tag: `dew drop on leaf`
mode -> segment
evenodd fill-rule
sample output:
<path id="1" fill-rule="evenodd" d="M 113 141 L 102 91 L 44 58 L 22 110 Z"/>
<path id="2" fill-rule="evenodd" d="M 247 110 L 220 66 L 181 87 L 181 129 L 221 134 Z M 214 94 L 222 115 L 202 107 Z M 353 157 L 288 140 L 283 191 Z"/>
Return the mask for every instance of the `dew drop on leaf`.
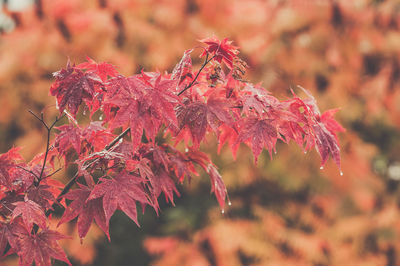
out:
<path id="1" fill-rule="evenodd" d="M 231 201 L 228 201 L 228 205 L 231 206 L 232 205 Z"/>
<path id="2" fill-rule="evenodd" d="M 220 211 L 222 212 L 220 213 L 224 214 L 225 213 L 224 209 Z"/>

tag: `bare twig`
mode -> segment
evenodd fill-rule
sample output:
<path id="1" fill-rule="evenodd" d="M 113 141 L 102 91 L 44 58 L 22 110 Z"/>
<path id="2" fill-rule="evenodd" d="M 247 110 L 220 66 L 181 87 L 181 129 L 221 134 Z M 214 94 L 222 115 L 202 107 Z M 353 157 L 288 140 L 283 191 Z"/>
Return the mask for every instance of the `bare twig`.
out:
<path id="1" fill-rule="evenodd" d="M 39 177 L 32 171 L 24 168 L 24 167 L 18 165 L 15 167 L 17 167 L 31 174 L 37 179 L 39 179 Z"/>
<path id="2" fill-rule="evenodd" d="M 44 120 L 44 116 L 42 112 L 40 115 L 40 117 L 30 110 L 29 109 L 29 113 L 30 113 L 37 119 L 42 123 L 47 130 L 47 134 L 46 149 L 44 157 L 43 163 L 40 174 L 39 176 L 35 175 L 36 179 L 37 177 L 37 182 L 35 182 L 35 185 L 38 186 L 43 177 L 44 170 L 46 165 L 47 161 L 48 154 L 50 150 L 50 141 L 51 131 L 58 121 L 60 121 L 64 116 L 65 118 L 65 114 L 59 117 L 56 116 L 56 118 L 54 122 L 49 126 Z"/>
<path id="3" fill-rule="evenodd" d="M 214 59 L 215 55 L 210 58 L 207 57 L 209 57 L 209 53 L 207 53 L 206 56 L 205 60 L 203 64 L 200 68 L 195 77 L 190 84 L 189 84 L 181 91 L 177 94 L 179 96 L 185 92 L 188 89 L 193 86 L 199 76 L 201 72 L 208 63 L 213 59 Z"/>
<path id="4" fill-rule="evenodd" d="M 59 168 L 52 173 L 46 176 L 45 178 L 49 178 L 48 177 L 52 176 L 61 170 L 63 169 L 61 168 Z"/>

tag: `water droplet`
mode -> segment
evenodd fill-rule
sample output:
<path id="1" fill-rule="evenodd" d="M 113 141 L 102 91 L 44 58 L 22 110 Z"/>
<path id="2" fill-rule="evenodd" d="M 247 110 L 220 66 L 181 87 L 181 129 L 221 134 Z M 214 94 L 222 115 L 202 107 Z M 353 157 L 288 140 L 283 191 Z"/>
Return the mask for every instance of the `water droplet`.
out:
<path id="1" fill-rule="evenodd" d="M 274 154 L 277 154 L 277 151 L 275 149 Z"/>
<path id="2" fill-rule="evenodd" d="M 320 168 L 321 170 L 325 168 L 323 167 L 322 165 Z"/>
<path id="3" fill-rule="evenodd" d="M 343 172 L 341 171 L 340 170 L 340 175 L 343 176 Z"/>
<path id="4" fill-rule="evenodd" d="M 122 143 L 123 141 L 122 137 L 119 141 L 119 143 Z"/>
<path id="5" fill-rule="evenodd" d="M 83 114 L 85 117 L 86 113 L 86 109 L 84 109 Z"/>
<path id="6" fill-rule="evenodd" d="M 223 215 L 225 213 L 224 209 L 222 209 L 221 212 Z"/>
<path id="7" fill-rule="evenodd" d="M 100 115 L 99 120 L 102 121 L 103 119 L 103 115 Z"/>
<path id="8" fill-rule="evenodd" d="M 304 151 L 304 154 L 307 154 L 307 151 Z"/>
<path id="9" fill-rule="evenodd" d="M 188 152 L 190 150 L 187 148 L 185 148 L 185 152 Z"/>
<path id="10" fill-rule="evenodd" d="M 56 102 L 56 109 L 59 110 L 59 107 L 57 99 Z"/>
<path id="11" fill-rule="evenodd" d="M 232 205 L 231 201 L 228 201 L 228 205 L 231 206 Z"/>

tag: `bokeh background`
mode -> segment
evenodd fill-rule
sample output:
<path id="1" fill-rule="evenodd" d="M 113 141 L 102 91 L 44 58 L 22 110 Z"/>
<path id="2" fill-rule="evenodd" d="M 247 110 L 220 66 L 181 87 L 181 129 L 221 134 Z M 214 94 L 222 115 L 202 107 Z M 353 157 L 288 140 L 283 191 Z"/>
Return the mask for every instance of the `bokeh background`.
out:
<path id="1" fill-rule="evenodd" d="M 256 167 L 249 149 L 242 145 L 235 162 L 227 148 L 217 154 L 213 137 L 201 148 L 210 154 L 221 172 L 227 186 L 232 205 L 222 214 L 210 189 L 209 179 L 200 176 L 178 188 L 182 195 L 175 207 L 165 204 L 159 216 L 150 211 L 139 217 L 141 229 L 120 212 L 111 219 L 111 243 L 94 225 L 81 245 L 73 222 L 59 227 L 60 231 L 74 237 L 61 243 L 74 265 L 214 265 L 218 266 L 257 265 L 400 265 L 400 0 L 295 0 L 291 1 L 275 0 L 75 0 L 0 0 L 0 154 L 14 146 L 23 146 L 22 154 L 28 160 L 44 149 L 44 129 L 29 115 L 28 110 L 41 111 L 50 119 L 56 114 L 53 98 L 48 95 L 53 73 L 64 66 L 68 59 L 79 64 L 88 56 L 96 60 L 112 63 L 126 76 L 141 71 L 171 71 L 185 50 L 199 45 L 197 40 L 212 36 L 232 39 L 240 48 L 242 57 L 250 66 L 246 78 L 255 83 L 260 82 L 276 96 L 283 100 L 298 84 L 310 90 L 317 100 L 321 110 L 340 108 L 336 117 L 348 131 L 340 135 L 344 176 L 331 161 L 320 171 L 317 152 L 304 153 L 294 145 L 278 144 L 278 153 L 271 159 L 264 151 Z M 0 262 L 5 265 L 17 265 L 17 260 L 12 257 Z M 59 174 L 60 181 L 67 181 L 69 172 Z M 193 62 L 201 64 L 196 57 Z"/>

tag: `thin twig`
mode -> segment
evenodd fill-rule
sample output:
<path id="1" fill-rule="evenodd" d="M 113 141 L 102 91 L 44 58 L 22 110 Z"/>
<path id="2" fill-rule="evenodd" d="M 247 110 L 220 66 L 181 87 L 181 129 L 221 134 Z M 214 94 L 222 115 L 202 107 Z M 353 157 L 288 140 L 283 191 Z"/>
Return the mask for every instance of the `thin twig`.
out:
<path id="1" fill-rule="evenodd" d="M 105 147 L 105 151 L 106 149 L 107 151 L 111 149 L 116 143 L 126 135 L 127 135 L 130 130 L 130 127 L 129 127 L 125 130 L 119 135 L 111 142 Z"/>
<path id="2" fill-rule="evenodd" d="M 15 166 L 31 174 L 35 177 L 37 178 L 35 179 L 39 179 L 39 177 L 32 171 L 24 168 L 24 167 L 17 165 Z"/>
<path id="3" fill-rule="evenodd" d="M 47 160 L 48 155 L 50 148 L 50 141 L 51 131 L 52 129 L 60 119 L 62 119 L 65 115 L 60 116 L 62 117 L 56 117 L 55 121 L 52 123 L 50 127 L 46 125 L 47 131 L 47 138 L 46 149 L 44 158 L 42 167 L 39 178 L 38 183 L 42 180 L 43 175 Z M 42 120 L 45 125 L 46 123 Z M 42 114 L 42 118 L 43 120 L 43 116 Z"/>
<path id="4" fill-rule="evenodd" d="M 59 168 L 52 173 L 46 176 L 45 178 L 47 178 L 51 176 L 52 176 L 64 168 Z"/>
<path id="5" fill-rule="evenodd" d="M 195 77 L 190 84 L 187 85 L 182 91 L 177 94 L 177 96 L 179 96 L 185 92 L 188 89 L 193 86 L 199 76 L 201 72 L 204 68 L 216 55 L 213 56 L 209 59 L 208 60 L 209 55 L 207 52 L 205 60 L 203 64 L 200 68 Z"/>
<path id="6" fill-rule="evenodd" d="M 34 113 L 30 110 L 27 111 L 30 113 L 38 120 L 44 125 L 47 130 L 49 129 L 48 125 L 45 123 L 43 119 L 39 117 Z M 42 116 L 43 118 L 43 113 Z"/>

